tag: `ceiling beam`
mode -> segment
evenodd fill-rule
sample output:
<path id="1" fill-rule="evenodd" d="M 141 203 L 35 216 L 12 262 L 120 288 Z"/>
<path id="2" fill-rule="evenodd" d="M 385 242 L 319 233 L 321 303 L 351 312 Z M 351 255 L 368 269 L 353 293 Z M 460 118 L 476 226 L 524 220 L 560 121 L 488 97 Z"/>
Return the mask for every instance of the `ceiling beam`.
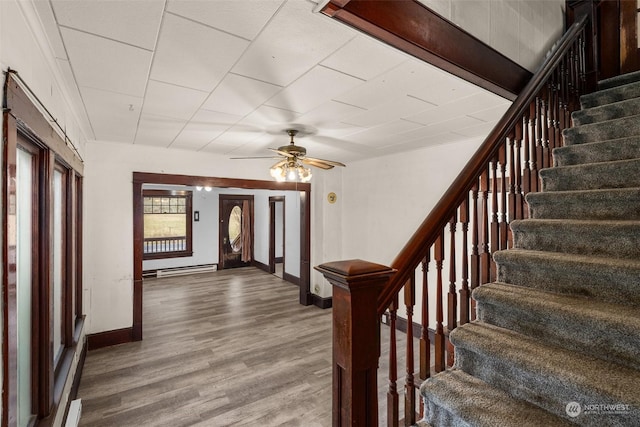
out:
<path id="1" fill-rule="evenodd" d="M 510 100 L 514 100 L 532 76 L 530 72 L 494 49 L 415 0 L 331 0 L 320 10 L 323 14 L 349 25 L 400 50 L 474 84 Z"/>

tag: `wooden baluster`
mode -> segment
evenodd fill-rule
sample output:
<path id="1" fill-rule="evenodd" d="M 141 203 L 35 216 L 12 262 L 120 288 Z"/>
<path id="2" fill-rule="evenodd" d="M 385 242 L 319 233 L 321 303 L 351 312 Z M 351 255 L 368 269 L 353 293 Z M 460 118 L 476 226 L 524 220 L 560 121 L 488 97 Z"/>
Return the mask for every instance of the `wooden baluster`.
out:
<path id="1" fill-rule="evenodd" d="M 522 187 L 524 194 L 526 194 L 532 191 L 532 182 L 531 159 L 530 128 L 531 121 L 530 120 L 530 111 L 525 111 L 523 114 L 522 122 L 516 125 L 516 136 L 518 133 L 518 126 L 521 130 L 520 131 L 523 141 L 523 151 L 524 155 L 523 164 Z"/>
<path id="2" fill-rule="evenodd" d="M 554 121 L 554 142 L 553 149 L 561 146 L 560 120 L 562 99 L 561 84 L 562 86 L 562 77 L 564 73 L 564 61 L 560 61 L 559 67 L 555 70 L 554 74 L 556 77 L 553 85 L 554 93 L 554 115 L 553 113 Z M 553 157 L 551 153 L 550 165 L 553 165 Z"/>
<path id="3" fill-rule="evenodd" d="M 506 171 L 508 140 L 505 140 L 501 145 L 498 156 L 498 161 L 500 169 L 500 193 L 501 199 L 499 215 L 498 220 L 499 220 L 500 248 L 502 250 L 507 249 L 508 236 L 509 232 L 507 213 L 507 180 Z"/>
<path id="4" fill-rule="evenodd" d="M 515 149 L 515 134 L 511 133 L 507 138 L 509 158 L 508 162 L 509 164 L 509 179 L 508 202 L 508 207 L 507 211 L 508 213 L 507 220 L 509 224 L 515 219 L 516 205 L 516 201 L 517 201 L 515 189 L 516 174 Z M 512 242 L 510 239 L 510 247 L 512 247 Z"/>
<path id="5" fill-rule="evenodd" d="M 457 215 L 456 214 L 449 220 L 450 232 L 450 237 L 449 278 L 450 280 L 448 296 L 448 332 L 451 333 L 457 326 L 457 303 L 456 280 L 456 264 L 455 260 L 456 256 L 455 242 Z M 454 358 L 454 351 L 453 346 L 448 339 L 447 344 L 447 366 L 453 366 Z"/>
<path id="6" fill-rule="evenodd" d="M 555 130 L 556 99 L 555 82 L 555 76 L 557 69 L 552 72 L 552 73 L 546 86 L 548 94 L 548 107 L 549 111 L 548 130 L 548 137 L 549 141 L 548 144 L 549 148 L 548 155 L 550 160 L 551 156 L 551 152 L 555 146 L 555 139 L 556 135 Z M 551 163 L 549 160 L 547 163 L 547 167 L 551 167 Z"/>
<path id="7" fill-rule="evenodd" d="M 480 285 L 485 284 L 490 282 L 491 261 L 491 257 L 489 249 L 489 209 L 488 205 L 489 175 L 489 171 L 487 168 L 481 175 L 480 191 L 482 205 L 481 209 L 482 219 L 481 224 L 482 230 L 480 244 Z"/>
<path id="8" fill-rule="evenodd" d="M 538 158 L 539 162 L 539 166 L 541 169 L 549 167 L 548 162 L 548 158 L 547 154 L 548 150 L 548 111 L 547 92 L 543 89 L 541 92 L 541 98 L 540 96 L 541 103 L 540 105 L 541 109 L 540 113 L 541 113 L 540 119 L 541 125 L 541 150 L 540 154 Z"/>
<path id="9" fill-rule="evenodd" d="M 415 304 L 415 270 L 410 279 L 404 286 L 404 298 L 407 317 L 406 346 L 406 360 L 405 397 L 405 426 L 411 426 L 415 424 L 416 416 L 416 393 L 414 377 L 414 353 L 413 330 L 413 311 Z"/>
<path id="10" fill-rule="evenodd" d="M 499 210 L 498 203 L 498 184 L 497 182 L 498 178 L 497 174 L 498 168 L 498 160 L 496 156 L 490 161 L 491 175 L 491 220 L 490 229 L 491 233 L 490 238 L 490 253 L 492 254 L 499 250 L 499 234 L 498 211 Z M 490 271 L 490 280 L 494 282 L 495 278 L 496 268 L 491 255 Z"/>
<path id="11" fill-rule="evenodd" d="M 469 195 L 463 202 L 460 208 L 460 222 L 462 226 L 461 274 L 460 305 L 460 325 L 470 322 L 470 309 L 469 305 L 470 301 L 469 278 L 469 260 L 468 243 L 469 209 Z"/>
<path id="12" fill-rule="evenodd" d="M 478 197 L 479 196 L 478 189 L 478 184 L 475 184 L 472 188 L 471 192 L 472 204 L 472 239 L 470 260 L 471 272 L 470 276 L 471 278 L 471 291 L 479 286 L 480 276 L 480 260 L 478 243 L 479 245 L 479 234 L 480 230 L 479 226 L 480 218 L 479 220 Z M 471 320 L 475 320 L 476 316 L 475 305 L 475 301 L 471 300 L 470 314 Z"/>
<path id="13" fill-rule="evenodd" d="M 522 185 L 521 181 L 522 173 L 521 150 L 521 140 L 522 136 L 520 132 L 520 135 L 517 135 L 514 139 L 515 165 L 514 167 L 516 171 L 515 176 L 515 196 L 516 200 L 515 207 L 515 215 L 516 219 L 524 219 L 524 199 L 522 191 Z"/>
<path id="14" fill-rule="evenodd" d="M 444 256 L 444 237 L 442 232 L 436 240 L 434 247 L 434 257 L 436 264 L 437 279 L 436 286 L 436 329 L 434 338 L 435 342 L 435 371 L 440 372 L 445 370 L 445 338 L 443 326 L 443 283 L 442 272 Z"/>
<path id="15" fill-rule="evenodd" d="M 536 161 L 534 170 L 535 174 L 535 180 L 536 192 L 541 189 L 538 171 L 543 168 L 543 141 L 544 137 L 543 126 L 542 124 L 544 119 L 543 114 L 544 108 L 544 104 L 540 95 L 536 99 L 535 133 L 535 155 Z"/>
<path id="16" fill-rule="evenodd" d="M 378 399 L 377 374 L 380 352 L 380 319 L 377 309 L 377 303 L 381 291 L 395 271 L 389 267 L 360 260 L 347 260 L 327 263 L 316 267 L 333 286 L 332 324 L 333 328 L 333 393 L 332 422 L 334 426 L 378 426 Z"/>
<path id="17" fill-rule="evenodd" d="M 389 309 L 389 323 L 390 331 L 389 354 L 389 376 L 387 398 L 387 423 L 388 427 L 398 427 L 399 415 L 399 397 L 397 387 L 397 346 L 396 328 L 398 301 L 398 295 L 396 294 Z"/>
<path id="18" fill-rule="evenodd" d="M 420 379 L 424 380 L 430 377 L 431 353 L 431 346 L 428 327 L 429 325 L 429 309 L 428 286 L 428 273 L 430 258 L 430 250 L 422 262 L 423 281 L 422 296 L 422 326 L 420 342 Z"/>

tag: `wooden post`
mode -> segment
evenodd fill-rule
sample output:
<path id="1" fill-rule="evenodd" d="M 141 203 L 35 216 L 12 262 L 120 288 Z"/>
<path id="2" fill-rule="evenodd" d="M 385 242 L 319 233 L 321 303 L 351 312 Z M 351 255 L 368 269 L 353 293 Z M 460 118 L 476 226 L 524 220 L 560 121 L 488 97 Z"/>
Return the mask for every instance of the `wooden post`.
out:
<path id="1" fill-rule="evenodd" d="M 377 301 L 379 293 L 395 271 L 389 267 L 360 260 L 348 260 L 326 263 L 316 267 L 333 286 L 333 427 L 360 426 L 378 426 L 377 383 L 377 371 L 380 352 L 380 319 L 377 313 Z"/>

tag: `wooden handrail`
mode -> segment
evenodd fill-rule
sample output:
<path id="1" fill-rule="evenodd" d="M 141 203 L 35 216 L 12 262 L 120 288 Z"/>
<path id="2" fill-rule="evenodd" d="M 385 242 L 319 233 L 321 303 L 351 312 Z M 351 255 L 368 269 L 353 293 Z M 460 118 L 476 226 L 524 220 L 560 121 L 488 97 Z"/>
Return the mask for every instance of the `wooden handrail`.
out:
<path id="1" fill-rule="evenodd" d="M 583 30 L 588 20 L 589 15 L 583 15 L 568 29 L 542 65 L 529 82 L 466 165 L 394 260 L 391 267 L 397 271 L 379 295 L 377 311 L 381 316 L 392 302 L 394 297 L 412 276 L 414 270 L 422 261 L 455 211 L 466 198 L 489 161 L 496 156 L 501 144 L 509 135 L 537 95 L 561 62 L 574 41 Z"/>

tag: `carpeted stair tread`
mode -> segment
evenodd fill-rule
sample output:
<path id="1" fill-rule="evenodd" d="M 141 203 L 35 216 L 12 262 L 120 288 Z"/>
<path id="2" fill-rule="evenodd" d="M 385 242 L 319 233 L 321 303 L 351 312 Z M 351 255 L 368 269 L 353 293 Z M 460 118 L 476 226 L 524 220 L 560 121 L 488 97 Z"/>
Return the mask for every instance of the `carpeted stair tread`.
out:
<path id="1" fill-rule="evenodd" d="M 567 166 L 588 163 L 595 163 L 640 158 L 640 136 L 631 136 L 631 137 L 595 142 L 558 147 L 553 150 L 554 166 Z"/>
<path id="2" fill-rule="evenodd" d="M 598 90 L 603 90 L 624 85 L 631 83 L 640 81 L 640 70 L 635 72 L 629 73 L 605 79 L 598 82 Z"/>
<path id="3" fill-rule="evenodd" d="M 584 95 L 580 97 L 581 109 L 591 108 L 620 101 L 627 99 L 635 98 L 640 96 L 640 83 L 636 82 L 632 82 L 630 83 L 595 92 L 590 94 Z"/>
<path id="4" fill-rule="evenodd" d="M 632 136 L 640 135 L 640 114 L 634 115 L 606 121 L 588 124 L 565 129 L 562 132 L 564 145 L 570 145 L 609 140 L 622 138 Z"/>
<path id="5" fill-rule="evenodd" d="M 627 188 L 640 187 L 640 158 L 636 159 L 622 160 L 616 161 L 548 168 L 540 170 L 539 174 L 542 184 L 542 191 L 556 191 L 589 190 L 617 188 Z"/>
<path id="6" fill-rule="evenodd" d="M 638 308 L 605 302 L 599 300 L 561 294 L 510 284 L 497 282 L 477 287 L 472 294 L 477 304 L 478 318 L 483 322 L 518 332 L 530 337 L 541 339 L 572 351 L 576 351 L 636 369 L 640 369 L 640 361 L 637 356 L 640 352 L 640 318 L 637 314 Z"/>
<path id="7" fill-rule="evenodd" d="M 530 209 L 530 217 L 534 219 L 577 219 L 610 220 L 626 219 L 631 220 L 640 220 L 640 188 L 625 188 L 623 189 L 589 190 L 571 191 L 560 191 L 536 193 L 530 193 L 526 195 L 526 200 Z"/>
<path id="8" fill-rule="evenodd" d="M 640 114 L 640 97 L 638 97 L 596 107 L 575 111 L 571 114 L 573 126 L 579 126 L 599 122 L 617 119 L 620 118 Z"/>
<path id="9" fill-rule="evenodd" d="M 425 421 L 431 425 L 455 427 L 460 426 L 490 427 L 503 426 L 534 427 L 546 426 L 550 427 L 559 426 L 573 426 L 574 424 L 564 419 L 551 414 L 534 405 L 521 400 L 515 399 L 503 391 L 465 373 L 458 369 L 453 369 L 446 372 L 441 373 L 427 380 L 421 387 L 423 395 L 428 397 L 425 406 Z M 430 410 L 434 405 L 439 406 L 443 410 Z"/>
<path id="10" fill-rule="evenodd" d="M 497 266 L 497 281 L 573 295 L 579 295 L 603 299 L 601 300 L 640 307 L 640 293 L 638 289 L 640 281 L 640 259 L 617 259 L 613 258 L 516 249 L 495 252 L 493 256 Z"/>
<path id="11" fill-rule="evenodd" d="M 512 396 L 532 403 L 558 416 L 566 417 L 566 405 L 570 402 L 589 404 L 596 403 L 619 403 L 631 406 L 631 410 L 613 418 L 609 413 L 599 417 L 595 414 L 576 420 L 583 426 L 630 425 L 640 420 L 640 394 L 636 391 L 640 380 L 640 371 L 549 344 L 513 331 L 477 321 L 460 326 L 450 333 L 450 340 L 456 348 L 455 367 L 491 385 L 509 392 Z"/>
<path id="12" fill-rule="evenodd" d="M 530 219 L 512 221 L 510 225 L 513 233 L 514 248 L 530 250 L 569 253 L 596 256 L 606 256 L 637 259 L 640 246 L 640 221 L 619 220 L 615 221 L 600 221 L 573 219 L 569 220 L 557 219 Z"/>

